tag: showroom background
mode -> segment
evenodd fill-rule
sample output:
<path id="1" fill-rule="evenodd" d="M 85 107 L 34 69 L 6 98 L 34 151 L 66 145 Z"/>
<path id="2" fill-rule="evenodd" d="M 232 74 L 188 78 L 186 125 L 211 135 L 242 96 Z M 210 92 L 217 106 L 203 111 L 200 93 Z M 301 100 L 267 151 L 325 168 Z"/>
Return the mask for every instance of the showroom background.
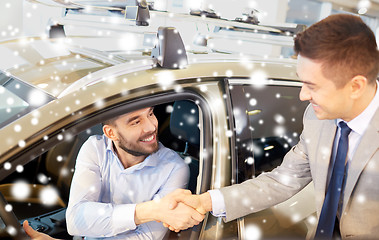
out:
<path id="1" fill-rule="evenodd" d="M 211 8 L 221 15 L 222 18 L 231 19 L 242 16 L 242 13 L 248 11 L 253 8 L 258 10 L 259 21 L 263 24 L 298 23 L 309 25 L 331 14 L 341 12 L 348 12 L 360 14 L 366 23 L 372 28 L 378 39 L 379 33 L 379 0 L 331 0 L 327 1 L 317 0 L 158 0 L 149 2 L 154 2 L 154 6 L 158 9 L 178 13 L 188 13 L 190 8 Z M 0 40 L 10 39 L 21 36 L 40 36 L 47 33 L 46 27 L 52 17 L 60 17 L 63 13 L 63 9 L 56 7 L 51 7 L 38 4 L 40 2 L 50 4 L 55 2 L 51 0 L 0 0 Z M 113 1 L 121 1 L 119 0 L 108 0 L 108 2 Z M 84 2 L 78 0 L 70 2 Z M 95 2 L 100 0 L 92 0 Z"/>

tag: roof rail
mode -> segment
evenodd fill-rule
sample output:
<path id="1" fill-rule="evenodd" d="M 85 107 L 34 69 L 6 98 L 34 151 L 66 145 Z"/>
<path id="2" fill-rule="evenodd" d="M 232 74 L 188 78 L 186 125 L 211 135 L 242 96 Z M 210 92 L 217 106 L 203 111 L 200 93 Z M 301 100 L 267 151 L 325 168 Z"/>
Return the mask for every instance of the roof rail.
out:
<path id="1" fill-rule="evenodd" d="M 159 66 L 163 68 L 176 69 L 182 68 L 186 66 L 188 62 L 186 51 L 181 37 L 178 31 L 173 27 L 159 27 L 157 34 L 156 44 L 151 53 L 151 57 L 156 59 Z"/>
<path id="2" fill-rule="evenodd" d="M 307 27 L 306 25 L 302 24 L 286 24 L 289 26 L 281 25 L 283 26 L 277 25 L 262 25 L 260 26 L 272 27 L 282 31 L 282 32 L 286 33 L 288 32 L 294 35 L 298 34 L 299 33 L 304 31 Z"/>

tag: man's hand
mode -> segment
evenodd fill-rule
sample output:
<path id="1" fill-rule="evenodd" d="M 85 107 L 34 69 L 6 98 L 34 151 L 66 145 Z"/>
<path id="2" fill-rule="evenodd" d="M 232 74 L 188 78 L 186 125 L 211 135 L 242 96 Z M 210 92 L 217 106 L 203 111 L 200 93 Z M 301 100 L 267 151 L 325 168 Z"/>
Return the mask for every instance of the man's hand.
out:
<path id="1" fill-rule="evenodd" d="M 212 210 L 212 203 L 210 195 L 207 192 L 200 195 L 192 195 L 190 191 L 188 190 L 178 189 L 169 195 L 166 196 L 170 198 L 170 209 L 174 209 L 177 205 L 180 201 L 181 202 L 197 210 L 199 213 L 204 214 L 207 212 Z"/>
<path id="2" fill-rule="evenodd" d="M 170 226 L 170 230 L 178 231 L 186 229 L 198 224 L 203 220 L 205 216 L 194 209 L 193 208 L 182 203 L 177 203 L 176 201 L 175 207 L 169 206 L 173 202 L 172 199 L 177 199 L 176 195 L 183 194 L 189 195 L 192 193 L 188 190 L 184 190 L 180 189 L 173 192 L 167 195 L 162 199 L 141 203 L 136 205 L 135 216 L 135 223 L 138 225 L 150 221 L 157 221 L 162 222 L 166 224 L 166 226 Z"/>
<path id="3" fill-rule="evenodd" d="M 198 212 L 204 215 L 207 212 L 212 210 L 212 202 L 209 193 L 205 193 L 200 195 L 192 195 L 190 191 L 189 190 L 177 189 L 172 193 L 166 196 L 169 199 L 170 203 L 169 208 L 172 209 L 176 209 L 176 207 L 179 207 L 180 203 L 184 203 L 184 204 L 193 208 Z M 174 226 L 164 221 L 163 225 L 168 228 L 172 231 L 178 232 L 179 229 L 178 229 Z"/>
<path id="4" fill-rule="evenodd" d="M 26 219 L 23 223 L 23 226 L 24 230 L 29 237 L 33 240 L 53 240 L 55 239 L 51 237 L 46 234 L 42 233 L 39 232 L 33 229 L 29 224 L 27 220 Z"/>

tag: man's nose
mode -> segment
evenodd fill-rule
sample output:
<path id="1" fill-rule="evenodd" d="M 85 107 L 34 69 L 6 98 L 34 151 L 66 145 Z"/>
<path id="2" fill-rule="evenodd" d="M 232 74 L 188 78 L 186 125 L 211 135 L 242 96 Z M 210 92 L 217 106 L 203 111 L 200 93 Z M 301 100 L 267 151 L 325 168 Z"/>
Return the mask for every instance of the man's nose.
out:
<path id="1" fill-rule="evenodd" d="M 144 125 L 143 128 L 144 132 L 154 132 L 156 129 L 156 122 L 150 119 L 146 119 L 146 121 L 144 121 Z"/>
<path id="2" fill-rule="evenodd" d="M 307 101 L 311 100 L 311 96 L 309 91 L 305 85 L 304 84 L 301 88 L 301 90 L 299 96 L 300 100 L 303 101 Z"/>

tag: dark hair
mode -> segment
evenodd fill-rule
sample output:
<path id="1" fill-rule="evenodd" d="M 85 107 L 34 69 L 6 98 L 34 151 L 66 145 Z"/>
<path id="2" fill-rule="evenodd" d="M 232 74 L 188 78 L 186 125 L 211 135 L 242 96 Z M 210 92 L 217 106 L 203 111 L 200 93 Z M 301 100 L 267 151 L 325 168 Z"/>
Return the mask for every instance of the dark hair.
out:
<path id="1" fill-rule="evenodd" d="M 103 121 L 102 123 L 103 127 L 105 125 L 115 126 L 115 121 L 120 117 L 118 116 L 119 117 L 114 117 L 110 119 Z"/>
<path id="2" fill-rule="evenodd" d="M 324 75 L 334 81 L 336 87 L 342 87 L 351 79 L 355 76 L 360 75 L 365 76 L 370 84 L 375 84 L 379 70 L 379 52 L 375 38 L 375 36 L 369 27 L 364 23 L 360 17 L 348 14 L 336 14 L 328 17 L 319 22 L 315 23 L 303 32 L 299 33 L 295 38 L 295 43 L 294 48 L 296 53 L 302 56 L 322 63 L 322 70 Z"/>

